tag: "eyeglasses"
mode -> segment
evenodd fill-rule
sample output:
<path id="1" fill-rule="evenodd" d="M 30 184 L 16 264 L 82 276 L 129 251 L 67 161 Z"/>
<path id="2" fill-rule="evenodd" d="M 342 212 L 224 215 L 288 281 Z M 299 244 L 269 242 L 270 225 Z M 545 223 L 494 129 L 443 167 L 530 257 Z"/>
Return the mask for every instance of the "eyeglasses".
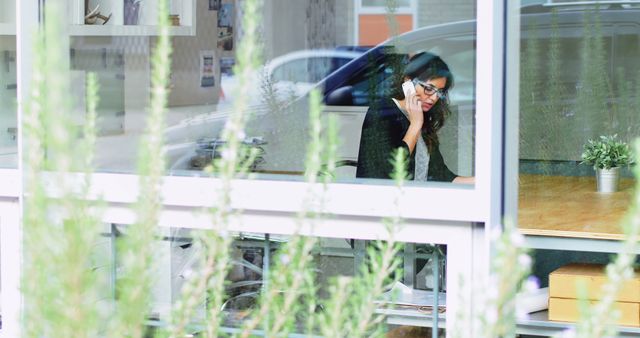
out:
<path id="1" fill-rule="evenodd" d="M 431 96 L 435 94 L 436 94 L 439 99 L 445 98 L 446 94 L 445 90 L 441 89 L 438 88 L 432 85 L 414 78 L 412 81 L 415 85 L 419 85 L 423 88 L 424 92 L 427 96 Z"/>

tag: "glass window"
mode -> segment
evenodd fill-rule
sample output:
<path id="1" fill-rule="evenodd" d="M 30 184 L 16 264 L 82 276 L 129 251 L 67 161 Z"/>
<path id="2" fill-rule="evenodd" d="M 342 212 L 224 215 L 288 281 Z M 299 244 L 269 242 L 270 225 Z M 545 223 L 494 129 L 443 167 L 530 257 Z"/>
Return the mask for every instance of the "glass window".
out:
<path id="1" fill-rule="evenodd" d="M 225 120 L 237 100 L 245 100 L 250 118 L 245 132 L 247 146 L 261 148 L 261 156 L 252 168 L 256 173 L 266 175 L 289 175 L 288 179 L 298 180 L 302 178 L 309 128 L 309 92 L 317 88 L 323 96 L 324 115 L 351 108 L 355 121 L 341 121 L 339 139 L 341 152 L 337 160 L 367 163 L 368 159 L 359 160 L 360 136 L 368 107 L 397 94 L 401 86 L 398 80 L 411 56 L 425 52 L 440 57 L 448 67 L 453 85 L 439 102 L 449 107 L 436 122 L 425 122 L 423 147 L 419 145 L 419 169 L 415 169 L 413 152 L 409 173 L 415 177 L 415 170 L 421 170 L 420 177 L 429 181 L 450 181 L 459 176 L 474 176 L 475 50 L 475 21 L 463 21 L 453 9 L 439 13 L 437 26 L 428 24 L 377 46 L 359 46 L 355 38 L 356 20 L 353 6 L 340 2 L 329 4 L 268 2 L 263 11 L 263 61 L 254 74 L 249 88 L 240 88 L 233 70 L 242 26 L 239 3 L 223 2 L 219 4 L 193 1 L 171 6 L 174 26 L 171 30 L 173 50 L 167 122 L 165 133 L 167 169 L 171 174 L 192 174 L 201 172 L 207 163 L 220 155 L 217 151 Z M 101 6 L 95 21 L 84 21 L 83 17 L 72 16 L 70 51 L 71 78 L 77 116 L 80 122 L 85 111 L 84 76 L 89 72 L 96 72 L 99 79 L 98 134 L 96 164 L 101 172 L 133 172 L 136 166 L 138 140 L 144 129 L 150 95 L 151 57 L 156 41 L 154 12 L 156 4 L 140 3 L 138 9 L 120 6 Z M 301 29 L 291 29 L 288 18 L 309 16 Z M 380 157 L 385 166 L 389 161 L 390 152 L 399 145 L 403 135 Z M 432 97 L 424 97 L 425 106 L 437 104 Z M 376 176 L 358 176 L 362 178 L 388 178 L 391 172 Z M 467 7 L 475 7 L 475 1 L 459 0 Z M 356 174 L 344 176 L 352 181 Z M 378 2 L 364 2 L 374 7 Z"/>
<path id="2" fill-rule="evenodd" d="M 298 262 L 286 262 L 287 258 L 278 256 L 295 239 L 291 236 L 260 233 L 234 232 L 232 242 L 216 257 L 229 257 L 230 265 L 224 287 L 224 298 L 221 306 L 224 330 L 231 328 L 243 328 L 259 306 L 261 298 L 274 284 L 283 281 L 275 279 L 293 271 L 287 268 Z M 159 321 L 160 330 L 166 329 L 163 322 L 168 321 L 171 309 L 186 296 L 182 293 L 186 284 L 204 270 L 206 251 L 199 239 L 211 234 L 207 231 L 173 228 L 159 229 L 158 239 L 153 244 L 155 252 L 153 297 L 150 308 L 153 322 Z M 358 283 L 354 278 L 363 278 L 363 271 L 367 271 L 372 248 L 374 254 L 381 254 L 386 247 L 378 247 L 373 241 L 320 237 L 300 239 L 311 243 L 307 252 L 300 252 L 302 246 L 288 249 L 299 254 L 295 257 L 310 257 L 301 271 L 308 278 L 305 282 L 314 297 L 298 297 L 298 302 L 314 301 L 319 312 L 332 306 L 335 286 L 339 279 L 344 283 Z M 397 269 L 391 269 L 386 265 L 380 265 L 378 269 L 389 268 L 388 278 L 396 277 L 398 281 L 393 285 L 394 291 L 401 290 L 404 295 L 400 301 L 382 285 L 378 291 L 370 284 L 366 284 L 370 292 L 378 292 L 376 299 L 380 312 L 385 312 L 385 305 L 408 302 L 405 308 L 399 305 L 397 310 L 404 308 L 407 316 L 421 307 L 433 307 L 433 290 L 439 290 L 439 304 L 445 303 L 446 283 L 446 245 L 439 245 L 408 243 L 397 243 Z M 112 281 L 119 281 L 123 255 L 112 241 L 121 241 L 128 234 L 128 226 L 115 224 L 108 227 L 95 247 L 96 259 L 92 259 L 92 265 L 99 267 L 99 281 L 105 285 L 99 297 L 103 302 L 112 299 L 115 291 Z M 205 292 L 196 303 L 191 319 L 195 327 L 200 327 L 207 316 L 207 301 Z M 290 310 L 295 312 L 300 325 L 309 314 L 305 307 L 297 307 Z M 308 326 L 296 325 L 291 330 L 295 333 L 310 333 Z M 311 332 L 320 332 L 322 328 L 317 321 Z M 280 271 L 276 278 L 266 279 L 274 271 Z M 353 292 L 359 291 L 357 285 L 352 284 Z M 191 286 L 193 296 L 197 287 Z M 382 330 L 394 330 L 393 326 Z M 355 311 L 345 307 L 345 311 Z M 388 315 L 394 313 L 386 309 Z"/>
<path id="3" fill-rule="evenodd" d="M 519 135 L 519 227 L 525 234 L 555 238 L 623 239 L 623 233 L 619 225 L 630 202 L 629 198 L 633 183 L 628 158 L 606 153 L 610 151 L 625 153 L 628 148 L 623 144 L 629 144 L 640 135 L 640 90 L 640 67 L 636 61 L 639 57 L 640 10 L 637 6 L 602 4 L 558 3 L 547 6 L 531 5 L 522 7 L 520 20 Z M 556 267 L 574 261 L 588 262 L 593 259 L 568 253 L 557 259 L 550 259 L 549 253 L 543 251 L 538 254 L 541 264 L 537 264 L 535 273 L 544 280 L 553 260 Z M 597 148 L 604 149 L 603 157 L 596 152 Z M 565 250 L 560 245 L 549 249 Z M 615 157 L 611 162 L 606 156 Z"/>

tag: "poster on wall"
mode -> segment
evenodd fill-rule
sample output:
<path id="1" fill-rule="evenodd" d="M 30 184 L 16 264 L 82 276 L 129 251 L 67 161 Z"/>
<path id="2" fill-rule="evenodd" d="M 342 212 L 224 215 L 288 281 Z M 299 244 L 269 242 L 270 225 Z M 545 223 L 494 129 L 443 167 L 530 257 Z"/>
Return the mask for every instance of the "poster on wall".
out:
<path id="1" fill-rule="evenodd" d="M 201 87 L 211 87 L 215 86 L 214 61 L 214 51 L 200 51 L 200 69 Z"/>
<path id="2" fill-rule="evenodd" d="M 211 11 L 216 11 L 220 9 L 221 1 L 222 0 L 209 0 L 208 3 L 208 9 Z"/>

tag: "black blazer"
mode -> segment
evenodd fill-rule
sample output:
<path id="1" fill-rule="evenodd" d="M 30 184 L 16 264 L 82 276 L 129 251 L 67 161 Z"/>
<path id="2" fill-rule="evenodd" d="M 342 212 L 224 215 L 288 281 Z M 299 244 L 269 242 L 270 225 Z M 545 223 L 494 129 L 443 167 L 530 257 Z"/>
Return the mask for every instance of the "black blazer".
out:
<path id="1" fill-rule="evenodd" d="M 393 170 L 392 155 L 397 148 L 404 148 L 406 154 L 410 154 L 408 146 L 403 140 L 409 126 L 409 120 L 391 99 L 384 99 L 369 107 L 363 123 L 359 151 L 356 177 L 363 178 L 378 178 L 389 179 Z M 428 176 L 427 181 L 438 181 L 451 182 L 457 175 L 450 171 L 445 163 L 437 145 L 435 145 L 430 153 Z M 415 167 L 415 152 L 409 156 L 407 170 L 412 180 Z"/>

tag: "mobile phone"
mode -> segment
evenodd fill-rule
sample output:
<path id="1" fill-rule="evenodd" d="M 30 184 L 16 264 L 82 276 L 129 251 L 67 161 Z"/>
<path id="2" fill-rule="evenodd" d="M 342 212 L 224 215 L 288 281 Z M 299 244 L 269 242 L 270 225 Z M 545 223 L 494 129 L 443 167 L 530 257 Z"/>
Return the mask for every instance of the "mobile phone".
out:
<path id="1" fill-rule="evenodd" d="M 408 80 L 402 84 L 402 88 L 404 93 L 405 98 L 406 98 L 410 95 L 408 94 L 416 94 L 415 86 L 412 81 Z"/>

